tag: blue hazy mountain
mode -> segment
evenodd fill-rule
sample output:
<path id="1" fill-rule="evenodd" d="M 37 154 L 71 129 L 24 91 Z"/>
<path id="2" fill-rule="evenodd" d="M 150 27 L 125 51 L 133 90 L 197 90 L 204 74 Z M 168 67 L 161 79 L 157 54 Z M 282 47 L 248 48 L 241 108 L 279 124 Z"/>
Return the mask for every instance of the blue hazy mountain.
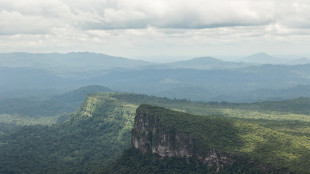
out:
<path id="1" fill-rule="evenodd" d="M 190 60 L 161 64 L 152 64 L 147 62 L 114 57 L 102 54 L 90 53 L 76 53 L 60 54 L 56 53 L 44 54 L 18 53 L 9 53 L 7 54 L 1 54 L 0 79 L 0 99 L 6 97 L 50 96 L 72 90 L 83 86 L 94 85 L 102 85 L 119 91 L 139 93 L 164 97 L 187 99 L 198 101 L 218 101 L 249 102 L 275 99 L 280 100 L 305 96 L 309 96 L 308 92 L 309 88 L 298 88 L 299 91 L 293 90 L 289 90 L 289 94 L 285 94 L 286 90 L 295 88 L 299 86 L 310 86 L 310 64 L 300 65 L 279 65 L 267 64 L 263 65 L 259 64 L 231 62 L 209 57 L 195 58 Z"/>
<path id="2" fill-rule="evenodd" d="M 286 63 L 288 64 L 295 65 L 306 64 L 310 64 L 310 59 L 305 57 L 302 57 L 302 58 L 291 60 Z"/>
<path id="3" fill-rule="evenodd" d="M 243 62 L 249 63 L 262 64 L 283 64 L 286 62 L 284 61 L 279 58 L 274 57 L 262 52 L 261 53 L 257 53 L 246 57 L 241 60 Z"/>
<path id="4" fill-rule="evenodd" d="M 171 68 L 182 68 L 201 69 L 231 69 L 243 67 L 248 66 L 248 64 L 243 63 L 239 63 L 227 61 L 224 61 L 216 58 L 210 57 L 198 57 L 200 58 L 195 58 L 188 60 L 173 62 L 171 63 L 161 64 L 161 66 L 165 66 Z"/>
<path id="5" fill-rule="evenodd" d="M 102 76 L 108 72 L 117 70 L 118 71 L 125 69 L 131 69 L 152 64 L 147 62 L 138 60 L 133 60 L 125 58 L 112 56 L 101 54 L 85 52 L 75 52 L 63 54 L 57 53 L 40 53 L 36 54 L 23 52 L 16 52 L 14 53 L 0 53 L 0 97 L 13 97 L 44 96 L 49 96 L 57 94 L 81 87 L 82 86 L 97 84 L 96 82 L 87 80 L 93 77 Z"/>
<path id="6" fill-rule="evenodd" d="M 136 67 L 149 65 L 150 63 L 144 61 L 138 60 L 133 60 L 125 58 L 119 57 L 111 56 L 104 54 L 85 52 L 73 52 L 64 54 L 56 53 L 39 53 L 37 54 L 21 52 L 17 52 L 15 53 L 0 53 L 0 62 L 1 66 L 13 67 L 44 68 L 50 68 L 54 70 L 61 69 L 66 69 L 70 68 L 81 71 L 84 70 L 102 69 L 121 68 L 136 68 Z"/>
<path id="7" fill-rule="evenodd" d="M 300 92 L 294 91 L 287 95 L 284 92 L 287 89 L 295 87 L 299 85 L 310 85 L 310 80 L 307 78 L 310 73 L 310 65 L 286 66 L 288 65 L 262 65 L 258 66 L 254 66 L 238 69 L 207 70 L 187 69 L 151 69 L 135 70 L 123 72 L 115 72 L 107 74 L 102 77 L 98 77 L 92 80 L 114 89 L 122 91 L 127 91 L 171 98 L 175 97 L 201 101 L 222 101 L 245 102 L 276 98 L 280 99 L 284 99 L 305 96 L 309 96 L 308 89 L 300 88 Z M 283 91 L 283 92 L 275 93 L 275 91 Z"/>

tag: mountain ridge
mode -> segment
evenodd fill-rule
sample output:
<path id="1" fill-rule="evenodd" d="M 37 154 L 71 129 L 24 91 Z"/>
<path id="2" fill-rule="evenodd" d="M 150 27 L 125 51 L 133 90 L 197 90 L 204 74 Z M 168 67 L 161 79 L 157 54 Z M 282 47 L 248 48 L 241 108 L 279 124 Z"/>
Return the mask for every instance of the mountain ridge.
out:
<path id="1" fill-rule="evenodd" d="M 278 58 L 271 56 L 266 53 L 262 52 L 258 53 L 256 53 L 246 57 L 241 60 L 244 62 L 250 63 L 265 64 L 284 64 L 285 62 Z"/>
<path id="2" fill-rule="evenodd" d="M 100 53 L 82 52 L 57 53 L 38 53 L 16 52 L 11 53 L 0 53 L 1 58 L 0 62 L 2 66 L 19 67 L 38 67 L 36 68 L 45 67 L 58 67 L 56 66 L 64 67 L 68 67 L 75 68 L 73 67 L 85 68 L 90 65 L 97 69 L 101 66 L 101 69 L 106 68 L 131 68 L 141 66 L 149 65 L 150 63 L 145 61 L 139 60 L 130 59 L 121 57 L 112 56 L 105 54 Z"/>
<path id="3" fill-rule="evenodd" d="M 286 144 L 295 140 L 294 144 L 300 141 L 307 141 L 304 139 L 294 140 L 294 137 L 288 137 L 276 131 L 247 123 L 242 121 L 228 119 L 218 118 L 211 116 L 201 116 L 193 115 L 182 112 L 169 110 L 161 107 L 148 105 L 141 105 L 137 108 L 134 126 L 132 133 L 132 147 L 138 150 L 144 154 L 153 154 L 159 155 L 161 159 L 175 158 L 199 161 L 213 170 L 213 172 L 223 170 L 228 167 L 238 164 L 235 168 L 239 165 L 255 168 L 262 171 L 258 173 L 287 173 L 285 172 L 307 173 L 306 160 L 310 154 L 306 151 L 300 152 L 302 148 L 310 148 L 309 146 L 293 146 Z M 296 149 L 301 156 L 296 159 L 285 159 L 281 154 L 285 153 L 296 155 Z M 114 169 L 119 169 L 128 167 L 135 171 L 140 171 L 139 167 L 135 168 L 122 164 L 123 166 L 117 166 L 121 164 L 115 163 Z M 122 158 L 128 159 L 125 154 Z M 297 164 L 300 162 L 304 164 Z M 239 171 L 238 173 L 244 173 Z"/>

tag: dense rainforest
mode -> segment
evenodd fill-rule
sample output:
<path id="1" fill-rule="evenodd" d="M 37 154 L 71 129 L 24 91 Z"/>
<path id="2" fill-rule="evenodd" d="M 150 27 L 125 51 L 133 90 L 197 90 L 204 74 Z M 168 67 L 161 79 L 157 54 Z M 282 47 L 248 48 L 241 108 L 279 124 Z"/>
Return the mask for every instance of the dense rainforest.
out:
<path id="1" fill-rule="evenodd" d="M 0 173 L 87 173 L 107 171 L 112 170 L 104 167 L 111 164 L 116 160 L 121 163 L 123 150 L 130 148 L 131 133 L 134 123 L 137 107 L 142 104 L 148 104 L 162 107 L 177 111 L 168 123 L 172 125 L 177 122 L 174 118 L 181 121 L 179 128 L 186 134 L 193 136 L 204 136 L 198 132 L 209 131 L 215 136 L 205 137 L 207 142 L 221 150 L 246 153 L 252 159 L 281 170 L 307 174 L 309 161 L 309 139 L 310 135 L 309 98 L 303 98 L 280 102 L 264 102 L 249 104 L 235 104 L 223 102 L 206 103 L 172 99 L 144 95 L 125 93 L 97 93 L 88 95 L 79 109 L 65 120 L 59 123 L 18 126 L 11 130 L 5 129 L 0 137 Z M 213 120 L 214 124 L 201 125 L 201 120 Z M 234 147 L 236 142 L 243 142 L 238 151 Z M 124 159 L 132 158 L 125 154 L 131 154 L 132 149 L 125 152 Z M 229 136 L 233 134 L 238 134 L 238 141 Z M 204 168 L 204 166 L 198 166 L 197 171 Z M 142 161 L 137 153 L 137 161 Z M 249 169 L 240 167 L 243 172 Z M 166 163 L 165 161 L 158 161 L 159 167 L 161 162 Z M 153 160 L 156 164 L 156 155 Z M 144 164 L 152 166 L 153 163 Z"/>

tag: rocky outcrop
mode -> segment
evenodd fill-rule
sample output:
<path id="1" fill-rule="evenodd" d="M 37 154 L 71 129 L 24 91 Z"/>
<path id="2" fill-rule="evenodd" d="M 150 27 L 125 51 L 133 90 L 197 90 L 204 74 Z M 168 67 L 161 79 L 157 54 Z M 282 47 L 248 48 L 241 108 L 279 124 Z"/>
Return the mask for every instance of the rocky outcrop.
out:
<path id="1" fill-rule="evenodd" d="M 143 105 L 138 108 L 136 114 L 132 136 L 132 146 L 137 149 L 145 153 L 150 152 L 154 154 L 157 154 L 163 157 L 177 157 L 197 160 L 211 167 L 215 167 L 218 171 L 226 165 L 232 165 L 235 160 L 233 155 L 226 153 L 222 153 L 214 149 L 202 148 L 199 142 L 197 139 L 179 134 L 177 130 L 173 125 L 164 128 L 161 126 L 162 122 L 162 118 L 166 116 L 157 113 L 153 113 L 144 108 L 153 107 Z M 142 107 L 143 109 L 139 108 Z"/>

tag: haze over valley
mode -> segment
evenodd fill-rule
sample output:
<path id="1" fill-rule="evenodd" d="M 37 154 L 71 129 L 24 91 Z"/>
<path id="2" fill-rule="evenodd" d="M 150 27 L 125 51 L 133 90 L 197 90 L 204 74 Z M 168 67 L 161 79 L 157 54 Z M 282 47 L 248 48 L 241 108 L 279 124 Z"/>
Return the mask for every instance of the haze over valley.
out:
<path id="1" fill-rule="evenodd" d="M 0 174 L 40 174 L 44 173 L 71 174 L 156 174 L 175 173 L 188 174 L 223 173 L 260 174 L 283 173 L 310 174 L 310 38 L 310 2 L 303 0 L 263 0 L 259 1 L 245 0 L 190 0 L 133 0 L 57 0 L 49 1 L 27 0 L 0 0 Z"/>
<path id="2" fill-rule="evenodd" d="M 239 62 L 225 61 L 217 58 L 209 57 L 202 57 L 186 60 L 168 63 L 153 63 L 145 61 L 111 56 L 103 54 L 86 52 L 78 52 L 65 54 L 53 53 L 36 54 L 30 53 L 1 53 L 1 91 L 0 98 L 25 97 L 29 97 L 52 96 L 85 86 L 94 85 L 99 85 L 108 87 L 117 91 L 138 93 L 172 98 L 185 99 L 196 101 L 209 101 L 252 102 L 270 100 L 278 100 L 291 99 L 301 97 L 307 97 L 310 95 L 309 90 L 310 64 L 307 64 L 307 59 L 300 63 L 297 61 L 280 62 L 275 60 L 282 60 L 263 53 L 254 54 L 246 57 Z"/>

